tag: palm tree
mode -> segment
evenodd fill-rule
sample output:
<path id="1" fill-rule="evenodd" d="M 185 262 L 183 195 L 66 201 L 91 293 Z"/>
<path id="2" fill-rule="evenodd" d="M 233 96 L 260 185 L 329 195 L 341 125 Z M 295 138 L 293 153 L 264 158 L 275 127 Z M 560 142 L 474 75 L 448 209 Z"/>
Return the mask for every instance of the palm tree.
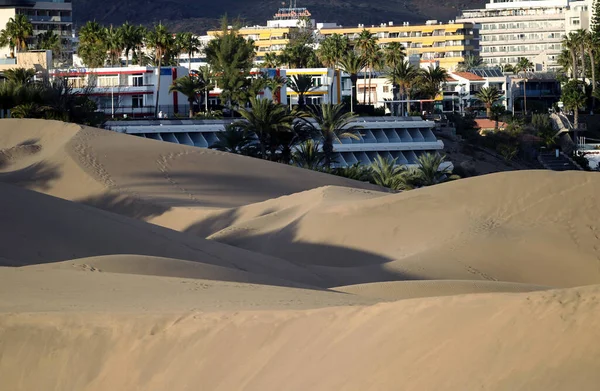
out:
<path id="1" fill-rule="evenodd" d="M 397 42 L 391 42 L 385 46 L 383 54 L 385 65 L 390 68 L 395 68 L 398 63 L 403 62 L 406 56 L 406 52 L 404 47 L 401 43 Z"/>
<path id="2" fill-rule="evenodd" d="M 359 35 L 356 42 L 356 47 L 369 65 L 373 56 L 374 48 L 377 46 L 376 41 L 372 34 L 369 30 L 363 29 Z M 367 101 L 366 97 L 366 93 L 367 75 L 365 71 L 364 76 L 363 101 L 363 105 Z"/>
<path id="3" fill-rule="evenodd" d="M 405 166 L 399 165 L 396 163 L 396 159 L 389 157 L 384 158 L 380 155 L 378 155 L 369 167 L 371 183 L 394 190 L 406 190 L 412 187 L 408 182 L 409 173 Z"/>
<path id="4" fill-rule="evenodd" d="M 106 59 L 106 45 L 105 40 L 106 31 L 100 24 L 94 21 L 89 21 L 79 30 L 79 42 L 78 53 L 81 57 L 84 63 L 89 67 L 96 68 L 104 66 Z"/>
<path id="5" fill-rule="evenodd" d="M 298 96 L 298 105 L 300 110 L 304 109 L 305 101 L 304 97 L 307 92 L 313 89 L 314 86 L 312 77 L 309 75 L 295 75 L 290 79 L 288 79 L 288 87 L 295 92 Z"/>
<path id="6" fill-rule="evenodd" d="M 352 113 L 344 112 L 344 103 L 334 104 L 329 103 L 323 104 L 316 108 L 310 108 L 310 112 L 311 116 L 316 122 L 322 138 L 322 146 L 325 157 L 325 167 L 328 168 L 331 166 L 333 153 L 333 145 L 334 141 L 343 138 L 359 139 L 358 133 L 359 125 L 351 125 L 357 116 Z"/>
<path id="7" fill-rule="evenodd" d="M 389 69 L 387 77 L 394 87 L 398 87 L 399 92 L 406 98 L 406 113 L 410 112 L 410 95 L 412 87 L 414 84 L 419 73 L 418 69 L 409 63 L 402 61 L 394 68 Z"/>
<path id="8" fill-rule="evenodd" d="M 468 71 L 475 68 L 479 67 L 483 65 L 483 61 L 481 57 L 474 55 L 466 55 L 463 63 L 459 65 L 458 70 L 461 71 Z"/>
<path id="9" fill-rule="evenodd" d="M 586 32 L 584 36 L 585 49 L 587 52 L 591 62 L 592 91 L 592 111 L 595 107 L 596 93 L 596 72 L 595 57 L 598 53 L 597 48 L 600 47 L 600 38 L 598 35 L 588 32 Z"/>
<path id="10" fill-rule="evenodd" d="M 557 58 L 557 64 L 561 66 L 562 67 L 562 71 L 566 74 L 572 74 L 572 59 L 570 51 L 566 49 L 563 49 Z"/>
<path id="11" fill-rule="evenodd" d="M 145 38 L 145 43 L 147 47 L 154 49 L 155 53 L 155 58 L 158 65 L 158 77 L 156 94 L 155 109 L 154 116 L 158 117 L 159 100 L 159 96 L 161 80 L 161 70 L 163 58 L 167 51 L 173 47 L 173 38 L 165 26 L 160 23 L 152 30 L 149 30 Z"/>
<path id="12" fill-rule="evenodd" d="M 247 134 L 244 130 L 230 124 L 227 124 L 223 132 L 216 133 L 218 140 L 209 147 L 212 149 L 237 154 L 245 155 L 247 153 L 249 145 L 255 140 Z"/>
<path id="13" fill-rule="evenodd" d="M 298 145 L 297 150 L 292 154 L 292 158 L 293 164 L 306 169 L 316 170 L 322 167 L 325 161 L 325 156 L 324 152 L 320 151 L 319 142 L 309 139 Z"/>
<path id="14" fill-rule="evenodd" d="M 369 95 L 368 104 L 371 105 L 372 101 L 371 102 L 372 96 L 371 91 L 373 72 L 376 69 L 381 67 L 382 63 L 383 55 L 381 50 L 378 45 L 374 44 L 369 50 L 366 54 L 365 59 L 369 69 L 369 82 L 368 86 L 369 90 Z"/>
<path id="15" fill-rule="evenodd" d="M 14 49 L 18 52 L 27 50 L 27 40 L 33 33 L 33 27 L 27 16 L 22 14 L 18 14 L 8 20 L 5 27 L 0 33 L 0 45 L 9 47 L 11 51 L 11 57 L 14 57 Z"/>
<path id="16" fill-rule="evenodd" d="M 524 57 L 520 57 L 517 62 L 517 63 L 513 68 L 514 72 L 518 74 L 521 72 L 526 72 L 532 69 L 533 69 L 534 64 L 528 59 Z"/>
<path id="17" fill-rule="evenodd" d="M 204 81 L 200 77 L 193 75 L 189 75 L 176 79 L 169 88 L 169 93 L 177 92 L 181 93 L 186 96 L 188 101 L 189 107 L 189 118 L 194 118 L 194 104 L 197 100 L 198 95 L 204 87 Z"/>
<path id="18" fill-rule="evenodd" d="M 267 159 L 266 150 L 269 149 L 271 160 L 276 160 L 276 151 L 279 146 L 277 142 L 279 132 L 290 132 L 292 128 L 292 124 L 295 116 L 288 112 L 286 107 L 275 103 L 267 99 L 258 99 L 250 97 L 251 109 L 240 108 L 238 111 L 244 120 L 235 121 L 234 125 L 246 131 L 246 134 L 252 133 L 257 136 L 260 147 L 262 159 Z"/>
<path id="19" fill-rule="evenodd" d="M 22 68 L 15 68 L 11 69 L 7 69 L 4 73 L 5 78 L 9 81 L 17 85 L 21 86 L 29 84 L 34 81 L 35 73 L 35 69 L 31 68 L 30 69 Z"/>
<path id="20" fill-rule="evenodd" d="M 272 53 L 266 53 L 263 57 L 263 61 L 262 66 L 264 68 L 276 68 L 281 65 L 280 58 L 276 54 Z"/>
<path id="21" fill-rule="evenodd" d="M 203 66 L 199 68 L 197 76 L 202 79 L 204 85 L 200 92 L 203 94 L 204 103 L 205 107 L 205 111 L 208 115 L 208 99 L 209 93 L 215 86 L 213 81 L 214 79 L 214 75 L 212 71 L 209 66 Z"/>
<path id="22" fill-rule="evenodd" d="M 190 32 L 186 32 L 181 34 L 180 42 L 181 48 L 184 53 L 188 55 L 188 71 L 191 71 L 191 59 L 194 53 L 198 53 L 201 49 L 201 42 L 199 38 Z"/>
<path id="23" fill-rule="evenodd" d="M 114 66 L 118 60 L 120 66 L 120 58 L 125 46 L 122 31 L 120 28 L 115 28 L 111 25 L 110 27 L 106 28 L 105 37 L 105 44 L 108 51 L 111 66 Z"/>
<path id="24" fill-rule="evenodd" d="M 349 41 L 347 37 L 336 33 L 329 36 L 322 41 L 318 50 L 317 55 L 321 62 L 327 67 L 337 68 L 338 64 L 344 55 L 348 51 L 349 45 Z"/>
<path id="25" fill-rule="evenodd" d="M 129 55 L 132 50 L 134 51 L 143 44 L 144 31 L 142 30 L 142 26 L 135 26 L 126 22 L 121 26 L 119 28 L 123 47 L 126 60 L 126 66 L 129 66 Z"/>
<path id="26" fill-rule="evenodd" d="M 424 186 L 428 186 L 440 183 L 445 181 L 450 173 L 448 167 L 444 169 L 439 169 L 445 160 L 445 156 L 441 156 L 435 153 L 425 153 L 417 158 L 418 164 L 417 173 L 420 184 Z"/>
<path id="27" fill-rule="evenodd" d="M 562 90 L 562 99 L 565 110 L 573 110 L 574 116 L 573 126 L 575 135 L 576 142 L 578 142 L 579 120 L 579 110 L 584 109 L 586 106 L 587 101 L 582 82 L 575 80 L 571 80 L 565 84 Z"/>
<path id="28" fill-rule="evenodd" d="M 568 50 L 571 55 L 571 71 L 572 79 L 576 79 L 578 74 L 577 52 L 579 48 L 578 35 L 574 32 L 570 32 L 567 36 L 563 38 L 562 45 Z"/>
<path id="29" fill-rule="evenodd" d="M 443 83 L 445 83 L 449 76 L 448 72 L 444 68 L 438 67 L 429 66 L 428 68 L 421 71 L 421 78 L 425 85 L 427 92 L 433 100 L 438 93 Z"/>
<path id="30" fill-rule="evenodd" d="M 352 108 L 357 95 L 356 85 L 358 77 L 358 73 L 363 69 L 365 65 L 365 61 L 362 57 L 358 55 L 353 51 L 348 51 L 345 56 L 341 59 L 340 64 L 342 70 L 350 75 L 350 79 L 352 83 L 352 92 L 351 107 L 351 111 L 353 111 Z"/>
<path id="31" fill-rule="evenodd" d="M 578 51 L 581 57 L 582 73 L 582 80 L 585 84 L 586 72 L 586 46 L 587 34 L 586 30 L 579 29 L 574 32 L 576 36 L 576 40 L 579 47 Z"/>
<path id="32" fill-rule="evenodd" d="M 60 37 L 52 30 L 47 31 L 36 36 L 37 43 L 36 44 L 36 50 L 48 50 L 52 51 L 54 58 L 58 58 L 61 52 L 62 48 Z"/>
<path id="33" fill-rule="evenodd" d="M 499 90 L 494 86 L 489 87 L 484 87 L 480 89 L 481 90 L 475 95 L 485 105 L 486 111 L 487 118 L 491 118 L 492 112 L 492 107 L 496 101 L 497 101 L 501 98 L 501 94 Z"/>

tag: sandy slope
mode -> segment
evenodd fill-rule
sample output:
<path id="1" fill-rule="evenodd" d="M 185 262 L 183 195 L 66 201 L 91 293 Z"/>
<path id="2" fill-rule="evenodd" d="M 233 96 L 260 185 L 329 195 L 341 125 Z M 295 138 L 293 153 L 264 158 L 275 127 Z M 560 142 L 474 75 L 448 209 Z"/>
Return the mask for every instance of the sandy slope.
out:
<path id="1" fill-rule="evenodd" d="M 157 315 L 131 314 L 0 314 L 0 377 L 5 385 L 13 385 L 19 389 L 102 390 L 116 389 L 171 390 L 436 390 L 596 390 L 600 381 L 600 315 L 599 290 L 599 286 L 538 293 L 473 295 L 403 301 L 367 307 L 344 307 L 303 311 L 281 311 L 190 313 Z"/>
<path id="2" fill-rule="evenodd" d="M 367 194 L 363 200 L 357 200 L 353 190 L 345 188 L 321 188 L 274 200 L 221 213 L 223 221 L 234 221 L 225 228 L 210 235 L 210 239 L 305 264 L 323 275 L 333 268 L 344 269 L 334 274 L 329 286 L 362 283 L 385 279 L 484 279 L 564 287 L 600 283 L 600 232 L 597 196 L 600 191 L 600 181 L 595 173 L 559 173 L 544 171 L 522 171 L 472 178 L 399 194 L 374 197 Z M 220 217 L 212 215 L 212 220 L 218 223 Z"/>
<path id="3" fill-rule="evenodd" d="M 381 193 L 370 185 L 272 163 L 53 122 L 0 120 L 0 183 L 0 304 L 0 390 L 198 390 L 481 390 L 596 390 L 600 381 L 600 284 L 600 271 L 599 181 L 594 173 L 517 172 L 484 176 L 400 194 Z M 533 291 L 558 287 L 578 287 L 560 290 Z"/>

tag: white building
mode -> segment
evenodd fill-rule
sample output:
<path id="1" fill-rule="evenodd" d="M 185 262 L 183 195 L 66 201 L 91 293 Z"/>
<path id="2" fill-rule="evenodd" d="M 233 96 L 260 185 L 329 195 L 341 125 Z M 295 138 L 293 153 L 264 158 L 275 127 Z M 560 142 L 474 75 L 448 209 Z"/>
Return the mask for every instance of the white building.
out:
<path id="1" fill-rule="evenodd" d="M 360 135 L 357 140 L 346 138 L 335 140 L 334 146 L 335 160 L 338 166 L 346 166 L 358 163 L 365 165 L 371 164 L 379 155 L 396 159 L 397 163 L 410 166 L 416 166 L 418 157 L 424 153 L 435 153 L 442 150 L 445 144 L 433 134 L 434 122 L 421 119 L 420 117 L 360 117 L 354 124 L 360 126 Z M 217 133 L 224 131 L 225 127 L 232 120 L 182 120 L 154 121 L 140 120 L 138 121 L 110 121 L 105 124 L 105 128 L 119 132 L 159 140 L 199 147 L 208 148 L 218 140 Z M 446 166 L 452 165 L 448 162 Z"/>
<path id="2" fill-rule="evenodd" d="M 71 0 L 49 0 L 45 1 L 25 0 L 6 0 L 0 2 L 0 29 L 4 29 L 9 19 L 14 17 L 19 14 L 26 15 L 33 25 L 33 36 L 27 39 L 28 45 L 33 48 L 38 35 L 51 30 L 60 37 L 63 47 L 63 53 L 65 58 L 70 58 L 73 52 L 73 38 L 72 5 Z M 10 51 L 8 47 L 2 47 L 0 50 L 0 57 L 5 58 L 10 56 Z"/>
<path id="3" fill-rule="evenodd" d="M 479 29 L 479 52 L 485 64 L 492 65 L 516 64 L 520 57 L 525 57 L 534 63 L 535 71 L 542 71 L 551 70 L 558 67 L 557 59 L 562 49 L 561 41 L 570 31 L 581 29 L 589 29 L 589 15 L 592 10 L 592 0 L 571 1 L 567 0 L 491 0 L 484 9 L 466 10 L 455 21 L 460 22 L 474 22 Z"/>
<path id="4" fill-rule="evenodd" d="M 160 92 L 158 90 L 158 67 L 151 67 L 132 66 L 128 67 L 96 68 L 76 68 L 51 71 L 51 77 L 63 77 L 67 79 L 72 87 L 76 89 L 85 90 L 96 100 L 99 110 L 103 111 L 107 116 L 122 117 L 148 117 L 154 115 L 155 104 L 158 95 L 159 110 L 171 115 L 178 113 L 183 116 L 187 115 L 188 106 L 187 97 L 179 93 L 169 93 L 169 87 L 177 78 L 188 75 L 187 68 L 179 67 L 162 67 L 160 74 L 161 81 Z"/>

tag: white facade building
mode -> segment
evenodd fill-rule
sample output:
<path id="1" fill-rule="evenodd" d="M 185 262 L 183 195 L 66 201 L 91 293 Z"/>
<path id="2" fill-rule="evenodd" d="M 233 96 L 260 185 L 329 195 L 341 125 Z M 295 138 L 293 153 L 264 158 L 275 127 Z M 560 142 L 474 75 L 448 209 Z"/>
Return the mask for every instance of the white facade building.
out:
<path id="1" fill-rule="evenodd" d="M 60 38 L 63 46 L 63 57 L 70 60 L 73 50 L 73 38 L 72 5 L 71 0 L 49 0 L 45 1 L 25 0 L 6 0 L 0 2 L 0 29 L 4 29 L 9 19 L 14 17 L 19 14 L 26 15 L 33 25 L 33 35 L 27 41 L 28 45 L 33 49 L 38 35 L 51 30 Z M 8 47 L 2 47 L 0 50 L 0 58 L 6 58 L 10 56 L 10 51 Z"/>
<path id="2" fill-rule="evenodd" d="M 361 117 L 352 124 L 360 126 L 360 135 L 357 140 L 346 138 L 335 140 L 334 146 L 335 158 L 337 166 L 346 166 L 358 163 L 365 165 L 371 164 L 378 155 L 394 158 L 398 164 L 416 166 L 418 157 L 424 153 L 435 153 L 442 150 L 445 144 L 433 134 L 434 122 L 421 119 L 420 117 Z M 106 122 L 105 127 L 110 130 L 142 137 L 199 147 L 208 148 L 218 140 L 217 133 L 224 131 L 225 127 L 232 120 L 170 120 L 168 121 L 124 121 Z M 448 161 L 447 166 L 452 165 Z"/>
<path id="3" fill-rule="evenodd" d="M 159 100 L 159 109 L 171 116 L 177 112 L 183 116 L 187 116 L 187 97 L 179 93 L 169 93 L 169 87 L 177 78 L 188 75 L 187 68 L 179 67 L 162 67 L 160 74 L 161 81 L 160 94 L 158 90 L 158 82 L 159 72 L 157 67 L 149 67 L 132 66 L 128 67 L 90 68 L 78 68 L 55 70 L 50 73 L 51 77 L 65 77 L 73 89 L 85 90 L 98 103 L 98 109 L 104 112 L 107 116 L 120 117 L 153 117 L 157 95 Z"/>
<path id="4" fill-rule="evenodd" d="M 592 10 L 592 0 L 575 1 L 563 0 L 491 0 L 484 9 L 466 10 L 455 21 L 460 22 L 474 22 L 479 29 L 479 52 L 485 64 L 492 66 L 497 66 L 507 64 L 516 64 L 520 57 L 525 57 L 534 63 L 535 71 L 544 71 L 558 68 L 557 59 L 562 49 L 562 39 L 571 31 L 579 29 L 589 29 L 590 14 Z"/>

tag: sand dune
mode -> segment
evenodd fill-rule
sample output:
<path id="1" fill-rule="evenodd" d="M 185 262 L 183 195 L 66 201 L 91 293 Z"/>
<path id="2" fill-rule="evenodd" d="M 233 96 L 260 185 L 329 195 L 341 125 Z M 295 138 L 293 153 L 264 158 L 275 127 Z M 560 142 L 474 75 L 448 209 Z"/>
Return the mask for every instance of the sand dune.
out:
<path id="1" fill-rule="evenodd" d="M 600 283 L 600 228 L 597 222 L 600 215 L 596 196 L 600 191 L 600 183 L 595 173 L 558 173 L 546 171 L 523 171 L 488 175 L 398 194 L 375 197 L 367 195 L 364 200 L 356 200 L 350 189 L 342 188 L 317 189 L 287 197 L 284 202 L 273 200 L 221 213 L 228 226 L 208 237 L 214 240 L 304 264 L 322 274 L 336 267 L 344 269 L 334 276 L 354 284 L 375 281 L 365 276 L 375 273 L 373 279 L 482 279 L 564 287 Z M 312 206 L 290 210 L 285 206 L 308 203 Z M 218 222 L 219 216 L 212 216 L 212 220 Z"/>
<path id="2" fill-rule="evenodd" d="M 176 390 L 417 390 L 595 390 L 600 382 L 600 315 L 599 290 L 599 286 L 537 293 L 472 295 L 402 301 L 366 307 L 344 307 L 302 311 L 258 311 L 162 314 L 0 314 L 0 338 L 3 354 L 0 363 L 0 375 L 4 385 L 19 385 L 20 389 L 101 390 L 113 389 Z"/>
<path id="3" fill-rule="evenodd" d="M 0 390 L 226 390 L 596 390 L 600 381 L 600 211 L 597 201 L 600 185 L 595 173 L 514 172 L 477 177 L 395 195 L 363 183 L 249 158 L 166 143 L 50 121 L 0 119 L 0 315 Z"/>

